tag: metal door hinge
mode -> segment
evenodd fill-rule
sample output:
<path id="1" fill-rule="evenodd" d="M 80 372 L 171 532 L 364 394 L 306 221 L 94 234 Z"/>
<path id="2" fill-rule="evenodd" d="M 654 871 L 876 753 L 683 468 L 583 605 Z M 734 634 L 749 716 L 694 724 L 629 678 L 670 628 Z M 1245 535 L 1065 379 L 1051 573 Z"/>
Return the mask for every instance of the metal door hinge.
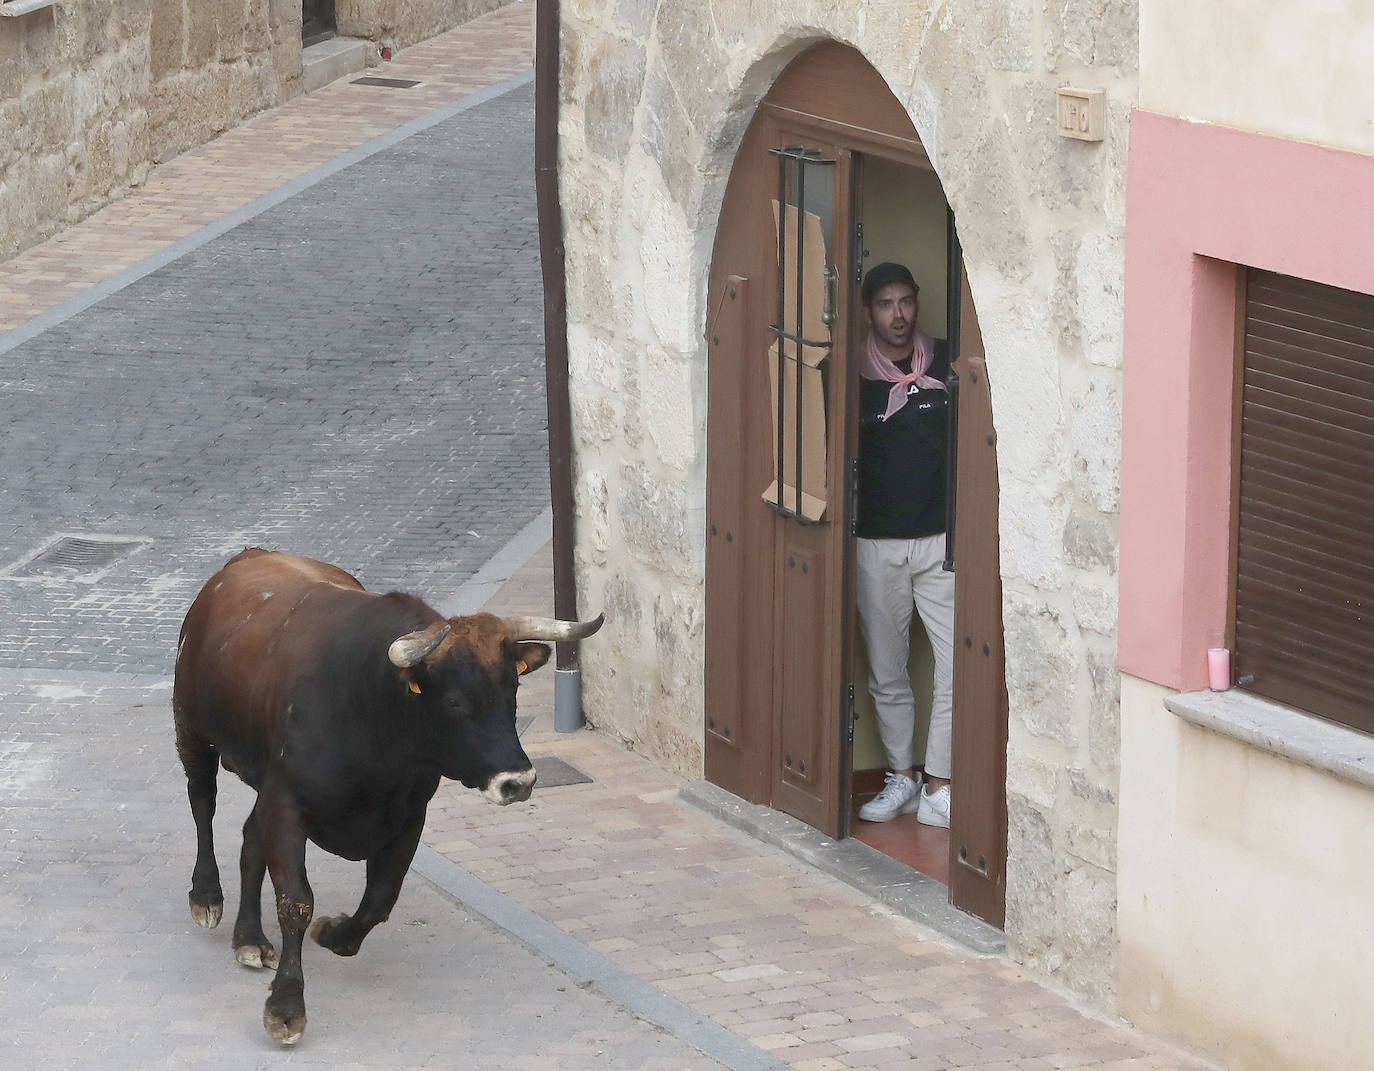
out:
<path id="1" fill-rule="evenodd" d="M 847 684 L 845 698 L 845 737 L 847 743 L 852 744 L 855 736 L 855 723 L 857 719 L 855 696 L 855 688 L 854 684 Z"/>
<path id="2" fill-rule="evenodd" d="M 859 484 L 860 462 L 858 456 L 850 457 L 847 469 L 846 480 L 847 484 L 846 491 L 848 518 L 848 534 L 852 537 L 857 535 L 859 495 Z"/>
<path id="3" fill-rule="evenodd" d="M 853 280 L 855 287 L 860 286 L 862 282 L 864 257 L 866 252 L 863 242 L 864 229 L 862 220 L 856 220 L 854 226 L 853 251 L 853 267 L 854 273 Z"/>

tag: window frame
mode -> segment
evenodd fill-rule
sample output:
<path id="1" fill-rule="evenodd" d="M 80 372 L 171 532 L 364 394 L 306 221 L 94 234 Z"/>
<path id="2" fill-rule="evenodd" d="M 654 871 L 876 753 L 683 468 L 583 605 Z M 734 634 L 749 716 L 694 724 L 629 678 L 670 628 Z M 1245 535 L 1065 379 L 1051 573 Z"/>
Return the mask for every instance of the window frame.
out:
<path id="1" fill-rule="evenodd" d="M 1218 420 L 1218 413 L 1234 412 L 1238 307 L 1236 264 L 1248 265 L 1363 293 L 1374 293 L 1374 215 L 1365 210 L 1374 180 L 1374 156 L 1136 110 L 1131 117 L 1126 207 L 1122 412 L 1122 451 L 1119 556 L 1118 666 L 1126 675 L 1185 693 L 1208 688 L 1206 652 L 1208 633 L 1231 623 L 1234 421 Z"/>

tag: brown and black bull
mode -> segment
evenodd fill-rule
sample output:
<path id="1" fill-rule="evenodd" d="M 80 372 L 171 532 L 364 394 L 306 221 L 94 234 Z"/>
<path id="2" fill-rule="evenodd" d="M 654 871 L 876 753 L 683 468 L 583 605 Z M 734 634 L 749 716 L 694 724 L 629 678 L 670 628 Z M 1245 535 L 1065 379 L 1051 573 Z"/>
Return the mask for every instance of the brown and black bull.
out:
<path id="1" fill-rule="evenodd" d="M 392 910 L 421 836 L 426 810 L 442 776 L 452 778 L 503 805 L 529 798 L 536 775 L 516 733 L 516 678 L 545 665 L 551 650 L 542 640 L 571 641 L 595 633 L 602 619 L 584 623 L 477 615 L 446 619 L 414 595 L 369 593 L 348 572 L 314 560 L 253 548 L 238 555 L 206 583 L 187 615 L 181 631 L 173 698 L 176 739 L 197 832 L 197 853 L 189 896 L 192 918 L 206 928 L 219 924 L 224 900 L 211 837 L 219 765 L 257 790 L 256 804 L 244 824 L 240 863 L 241 897 L 232 940 L 239 963 L 277 968 L 263 1015 L 269 1035 L 287 1044 L 300 1038 L 306 1025 L 301 949 L 315 906 L 305 867 L 306 841 L 349 860 L 366 860 L 366 887 L 356 912 L 316 920 L 310 934 L 322 946 L 340 955 L 355 955 L 364 939 Z M 271 875 L 282 936 L 280 958 L 262 930 L 261 889 L 265 871 Z"/>

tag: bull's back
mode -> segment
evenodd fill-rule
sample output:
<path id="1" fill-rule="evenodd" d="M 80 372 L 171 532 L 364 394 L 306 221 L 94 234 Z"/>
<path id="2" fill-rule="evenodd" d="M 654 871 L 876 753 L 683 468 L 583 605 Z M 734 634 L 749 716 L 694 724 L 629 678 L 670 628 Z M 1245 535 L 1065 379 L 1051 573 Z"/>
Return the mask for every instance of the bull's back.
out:
<path id="1" fill-rule="evenodd" d="M 251 784 L 278 743 L 293 683 L 319 663 L 331 620 L 357 600 L 373 598 L 353 576 L 334 566 L 302 557 L 252 548 L 235 557 L 206 582 L 184 619 L 175 670 L 174 701 L 176 715 L 188 729 L 215 746 L 230 767 Z"/>

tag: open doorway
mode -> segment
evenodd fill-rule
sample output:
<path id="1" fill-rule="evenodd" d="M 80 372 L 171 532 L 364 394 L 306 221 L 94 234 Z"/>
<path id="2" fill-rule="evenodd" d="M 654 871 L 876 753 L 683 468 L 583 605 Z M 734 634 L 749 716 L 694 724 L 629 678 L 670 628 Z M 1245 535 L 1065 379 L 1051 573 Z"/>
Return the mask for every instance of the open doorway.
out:
<path id="1" fill-rule="evenodd" d="M 878 767 L 864 665 L 856 651 L 854 507 L 857 475 L 859 365 L 855 350 L 867 334 L 858 286 L 865 267 L 888 259 L 905 263 L 921 281 L 921 330 L 946 341 L 958 375 L 951 384 L 958 416 L 956 469 L 953 802 L 950 830 L 924 837 L 919 859 L 902 825 L 879 849 L 948 884 L 952 904 L 1000 927 L 1003 920 L 1006 851 L 1005 786 L 1006 696 L 1003 671 L 997 526 L 996 450 L 986 369 L 956 230 L 943 190 L 907 113 L 875 69 L 856 50 L 830 41 L 810 48 L 783 71 L 762 103 L 736 155 L 717 227 L 709 284 L 706 584 L 705 763 L 708 780 L 752 802 L 766 804 L 837 838 L 865 835 L 854 815 Z M 929 702 L 929 656 L 919 630 L 911 670 Z"/>
<path id="2" fill-rule="evenodd" d="M 939 180 L 933 171 L 867 154 L 855 162 L 861 177 L 856 183 L 856 210 L 861 238 L 856 278 L 880 262 L 897 262 L 909 268 L 919 289 L 918 328 L 935 339 L 938 348 L 950 353 L 950 215 Z M 886 822 L 863 821 L 858 809 L 882 789 L 888 759 L 878 733 L 875 707 L 868 688 L 869 662 L 862 638 L 855 632 L 849 676 L 856 686 L 850 831 L 855 838 L 941 882 L 949 883 L 949 829 L 919 823 L 915 812 L 898 815 Z M 934 663 L 931 645 L 917 615 L 913 615 L 908 666 L 916 712 L 913 752 L 917 769 L 923 769 L 932 700 Z M 860 336 L 866 331 L 861 315 L 855 319 Z"/>
<path id="3" fill-rule="evenodd" d="M 945 437 L 946 511 L 945 568 L 955 573 L 953 677 L 952 803 L 949 829 L 920 823 L 917 813 L 898 814 L 886 823 L 865 822 L 858 816 L 863 803 L 881 789 L 887 761 L 867 688 L 868 664 L 861 636 L 853 636 L 850 670 L 856 693 L 849 832 L 857 839 L 949 887 L 952 903 L 996 925 L 1003 925 L 1005 900 L 1007 695 L 1005 684 L 998 535 L 998 483 L 990 388 L 980 332 L 953 216 L 933 170 L 871 154 L 855 157 L 854 209 L 862 269 L 890 260 L 908 266 L 920 290 L 918 325 L 949 357 L 949 418 Z M 919 616 L 913 614 L 908 671 L 915 700 L 916 720 L 912 752 L 918 766 L 925 751 L 932 701 L 934 657 Z M 855 329 L 866 330 L 856 314 Z"/>
<path id="4" fill-rule="evenodd" d="M 335 0 L 303 0 L 302 13 L 302 46 L 307 47 L 335 37 L 337 26 Z"/>

